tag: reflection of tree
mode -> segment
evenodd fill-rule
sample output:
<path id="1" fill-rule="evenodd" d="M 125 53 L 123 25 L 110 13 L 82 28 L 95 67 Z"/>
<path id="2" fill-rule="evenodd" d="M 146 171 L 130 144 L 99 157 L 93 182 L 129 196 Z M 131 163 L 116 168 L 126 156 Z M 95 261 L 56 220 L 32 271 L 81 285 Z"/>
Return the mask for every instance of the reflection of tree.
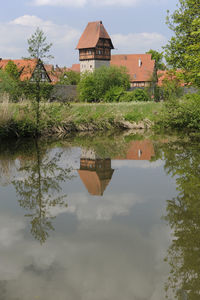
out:
<path id="1" fill-rule="evenodd" d="M 56 153 L 52 159 L 45 152 L 39 144 L 37 140 L 35 140 L 35 151 L 30 160 L 22 161 L 22 166 L 19 170 L 22 174 L 23 179 L 13 181 L 15 188 L 20 199 L 19 202 L 20 206 L 31 212 L 25 215 L 31 218 L 31 234 L 43 244 L 48 236 L 48 230 L 54 230 L 50 219 L 54 218 L 51 214 L 51 209 L 56 206 L 65 207 L 67 206 L 66 201 L 66 195 L 58 195 L 61 191 L 60 183 L 65 181 L 66 179 L 70 179 L 70 168 L 64 168 L 59 166 L 58 164 L 61 158 L 62 153 Z"/>
<path id="2" fill-rule="evenodd" d="M 168 291 L 168 295 L 172 289 L 176 299 L 185 299 L 196 300 L 200 299 L 200 156 L 199 147 L 197 144 L 181 142 L 178 142 L 166 144 L 162 146 L 166 162 L 165 167 L 168 174 L 172 174 L 176 179 L 177 187 L 179 193 L 177 197 L 167 202 L 167 214 L 166 219 L 171 227 L 174 235 L 171 246 L 168 251 L 168 256 L 166 259 L 169 263 L 171 270 L 166 287 Z"/>

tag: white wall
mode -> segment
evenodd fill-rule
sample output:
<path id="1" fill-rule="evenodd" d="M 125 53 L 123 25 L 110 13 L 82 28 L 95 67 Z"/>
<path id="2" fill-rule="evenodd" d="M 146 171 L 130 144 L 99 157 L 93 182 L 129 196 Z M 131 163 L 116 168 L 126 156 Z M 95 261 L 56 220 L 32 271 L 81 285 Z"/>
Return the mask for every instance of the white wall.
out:
<path id="1" fill-rule="evenodd" d="M 80 64 L 80 69 L 81 73 L 84 73 L 86 71 L 90 71 L 92 72 L 96 69 L 102 66 L 106 66 L 109 67 L 110 65 L 110 61 L 98 60 L 84 60 L 86 61 L 81 61 Z"/>

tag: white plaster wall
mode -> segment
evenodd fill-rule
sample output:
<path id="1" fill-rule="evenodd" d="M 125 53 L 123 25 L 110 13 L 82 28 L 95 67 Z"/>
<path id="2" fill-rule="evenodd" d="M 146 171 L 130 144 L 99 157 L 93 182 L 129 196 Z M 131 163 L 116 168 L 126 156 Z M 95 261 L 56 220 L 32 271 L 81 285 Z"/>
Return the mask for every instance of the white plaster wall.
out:
<path id="1" fill-rule="evenodd" d="M 84 60 L 86 61 L 81 61 L 80 64 L 80 69 L 81 73 L 83 73 L 87 71 L 93 72 L 96 69 L 102 67 L 100 66 L 105 66 L 109 67 L 110 65 L 110 61 L 98 60 Z"/>

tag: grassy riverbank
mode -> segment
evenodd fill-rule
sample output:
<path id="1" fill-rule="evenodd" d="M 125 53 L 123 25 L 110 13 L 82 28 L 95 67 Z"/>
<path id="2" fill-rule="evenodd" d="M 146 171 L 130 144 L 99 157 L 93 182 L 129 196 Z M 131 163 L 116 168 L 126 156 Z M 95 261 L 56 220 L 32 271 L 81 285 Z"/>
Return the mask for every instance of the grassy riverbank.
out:
<path id="1" fill-rule="evenodd" d="M 41 107 L 40 126 L 39 130 L 42 135 L 65 134 L 78 131 L 93 131 L 120 128 L 125 129 L 130 127 L 141 128 L 150 127 L 155 120 L 162 108 L 162 104 L 160 103 L 149 102 L 145 103 L 137 103 L 109 103 L 87 104 L 79 103 L 67 105 L 68 104 L 52 103 L 41 103 Z M 0 103 L 0 137 L 19 136 L 33 136 L 36 128 L 36 121 L 34 110 L 29 102 L 13 103 L 3 102 L 5 103 Z"/>

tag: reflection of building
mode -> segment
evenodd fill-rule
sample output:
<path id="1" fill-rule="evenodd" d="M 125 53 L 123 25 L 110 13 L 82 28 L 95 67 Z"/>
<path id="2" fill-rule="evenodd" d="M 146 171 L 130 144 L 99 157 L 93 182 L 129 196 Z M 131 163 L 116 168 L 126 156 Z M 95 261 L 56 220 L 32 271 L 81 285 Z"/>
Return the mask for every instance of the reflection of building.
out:
<path id="1" fill-rule="evenodd" d="M 86 188 L 91 195 L 97 195 L 102 196 L 112 177 L 114 171 L 111 167 L 111 158 L 102 159 L 96 155 L 96 153 L 92 150 L 82 149 L 82 153 L 80 161 L 80 168 L 78 172 L 81 179 Z M 150 140 L 143 140 L 141 141 L 133 141 L 129 143 L 129 146 L 124 156 L 115 157 L 114 160 L 150 160 L 155 154 L 153 144 Z"/>
<path id="2" fill-rule="evenodd" d="M 152 157 L 155 156 L 154 148 L 153 145 L 152 141 L 148 140 L 144 140 L 140 141 L 134 141 L 130 142 L 128 149 L 124 157 L 118 157 L 114 159 L 120 160 L 124 159 L 129 160 L 151 160 Z"/>
<path id="3" fill-rule="evenodd" d="M 79 175 L 81 179 L 88 191 L 91 195 L 95 195 L 102 196 L 112 177 L 114 171 L 111 167 L 111 159 L 107 158 L 108 159 L 102 159 L 97 157 L 93 151 L 87 151 L 83 150 L 82 152 L 82 156 L 80 162 L 80 168 L 78 171 Z"/>

